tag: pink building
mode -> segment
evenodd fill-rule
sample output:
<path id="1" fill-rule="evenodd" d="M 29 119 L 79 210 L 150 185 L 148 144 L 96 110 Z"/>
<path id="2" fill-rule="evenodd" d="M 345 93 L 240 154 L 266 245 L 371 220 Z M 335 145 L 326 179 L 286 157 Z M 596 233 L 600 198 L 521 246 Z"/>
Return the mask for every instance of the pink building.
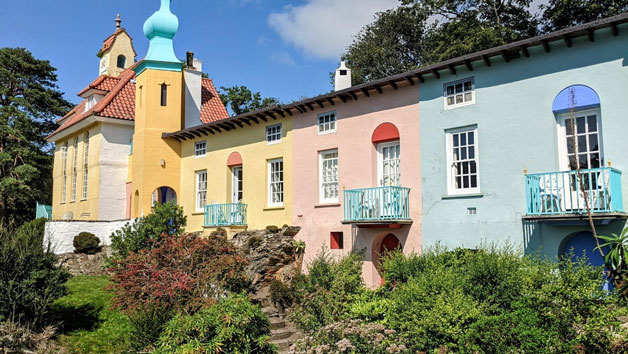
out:
<path id="1" fill-rule="evenodd" d="M 344 93 L 348 99 L 332 105 L 321 99 L 304 114 L 294 118 L 293 135 L 293 157 L 295 162 L 293 173 L 293 204 L 294 224 L 303 227 L 297 237 L 306 243 L 306 265 L 324 246 L 336 255 L 346 254 L 353 250 L 365 250 L 363 274 L 366 283 L 373 287 L 378 286 L 382 280 L 377 266 L 380 255 L 388 249 L 401 247 L 404 252 L 419 251 L 421 246 L 420 222 L 421 200 L 418 87 L 416 77 L 404 81 L 376 83 L 346 88 L 340 87 L 337 79 L 335 94 Z"/>

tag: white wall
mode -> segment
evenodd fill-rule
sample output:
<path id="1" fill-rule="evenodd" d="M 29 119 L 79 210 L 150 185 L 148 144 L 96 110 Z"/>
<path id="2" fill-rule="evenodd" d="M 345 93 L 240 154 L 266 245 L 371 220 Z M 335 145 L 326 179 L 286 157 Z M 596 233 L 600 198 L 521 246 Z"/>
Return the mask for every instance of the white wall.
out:
<path id="1" fill-rule="evenodd" d="M 81 232 L 89 232 L 97 236 L 100 240 L 102 245 L 110 245 L 111 241 L 111 234 L 122 227 L 127 223 L 132 222 L 132 220 L 119 220 L 115 221 L 50 221 L 45 224 L 45 244 L 50 241 L 55 254 L 60 254 L 74 251 L 73 242 L 74 237 Z"/>
<path id="2" fill-rule="evenodd" d="M 102 136 L 100 148 L 100 171 L 98 220 L 119 220 L 126 218 L 126 181 L 128 170 L 128 158 L 130 150 L 130 141 L 134 130 L 133 126 L 108 124 L 103 124 L 101 132 Z"/>
<path id="3" fill-rule="evenodd" d="M 202 73 L 199 68 L 198 71 L 186 68 L 184 71 L 185 93 L 185 128 L 201 125 L 202 123 L 200 119 L 200 109 L 202 102 Z"/>

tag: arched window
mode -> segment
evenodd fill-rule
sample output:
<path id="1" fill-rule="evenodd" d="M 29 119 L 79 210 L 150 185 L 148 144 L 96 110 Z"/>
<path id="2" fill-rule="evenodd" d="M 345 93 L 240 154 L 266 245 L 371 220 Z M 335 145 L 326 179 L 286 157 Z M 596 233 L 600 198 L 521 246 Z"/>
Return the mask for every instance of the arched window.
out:
<path id="1" fill-rule="evenodd" d="M 126 66 L 126 57 L 123 55 L 119 55 L 117 58 L 117 67 L 119 68 L 123 68 L 123 70 Z"/>
<path id="2" fill-rule="evenodd" d="M 560 139 L 559 152 L 559 159 L 561 170 L 576 170 L 578 166 L 582 169 L 587 169 L 603 167 L 604 163 L 603 139 L 601 125 L 601 107 L 599 95 L 592 88 L 582 85 L 572 85 L 561 91 L 556 97 L 552 105 L 552 109 L 557 119 Z"/>

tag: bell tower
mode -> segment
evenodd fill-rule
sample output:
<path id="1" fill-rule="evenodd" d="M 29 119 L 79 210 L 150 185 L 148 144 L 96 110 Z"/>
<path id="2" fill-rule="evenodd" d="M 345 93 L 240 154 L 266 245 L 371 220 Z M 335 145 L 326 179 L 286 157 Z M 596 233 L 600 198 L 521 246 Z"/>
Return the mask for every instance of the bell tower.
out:
<path id="1" fill-rule="evenodd" d="M 119 13 L 115 21 L 116 25 L 116 30 L 104 41 L 102 46 L 97 55 L 100 59 L 99 70 L 99 75 L 103 75 L 118 76 L 121 72 L 134 64 L 137 55 L 133 46 L 132 39 L 121 25 L 122 20 Z"/>
<path id="2" fill-rule="evenodd" d="M 132 203 L 132 218 L 148 214 L 154 202 L 178 201 L 180 188 L 180 143 L 171 139 L 163 140 L 162 133 L 182 130 L 184 122 L 184 95 L 183 62 L 176 58 L 173 46 L 173 39 L 178 29 L 178 19 L 170 10 L 171 0 L 161 0 L 161 8 L 147 19 L 143 27 L 144 33 L 150 42 L 146 57 L 133 68 L 136 74 L 135 130 L 133 139 L 134 151 L 132 158 L 132 198 L 136 198 Z"/>

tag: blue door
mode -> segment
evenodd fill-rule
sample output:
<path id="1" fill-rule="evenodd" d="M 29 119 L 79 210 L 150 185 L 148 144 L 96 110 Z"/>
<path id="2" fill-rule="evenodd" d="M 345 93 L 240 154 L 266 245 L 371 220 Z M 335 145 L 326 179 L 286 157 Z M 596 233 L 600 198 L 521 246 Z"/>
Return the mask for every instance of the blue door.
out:
<path id="1" fill-rule="evenodd" d="M 596 248 L 597 246 L 594 238 L 591 232 L 584 231 L 575 234 L 568 239 L 565 243 L 562 251 L 563 255 L 568 255 L 573 247 L 573 252 L 572 261 L 576 261 L 584 255 L 587 257 L 587 263 L 593 266 L 604 266 L 604 259 L 600 253 Z M 604 286 L 604 289 L 609 290 L 613 289 L 612 281 L 608 281 Z M 604 254 L 608 252 L 608 247 L 603 248 Z"/>

